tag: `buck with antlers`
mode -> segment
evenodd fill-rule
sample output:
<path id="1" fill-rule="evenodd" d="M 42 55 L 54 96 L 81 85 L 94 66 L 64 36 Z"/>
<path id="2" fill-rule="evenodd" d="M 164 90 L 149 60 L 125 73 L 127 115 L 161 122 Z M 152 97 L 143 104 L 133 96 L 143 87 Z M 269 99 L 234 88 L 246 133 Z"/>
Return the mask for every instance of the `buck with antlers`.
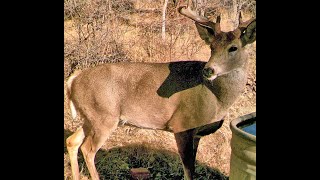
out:
<path id="1" fill-rule="evenodd" d="M 247 58 L 244 50 L 244 46 L 255 41 L 256 37 L 256 20 L 252 19 L 245 22 L 240 21 L 239 27 L 230 32 L 222 32 L 220 28 L 220 16 L 215 23 L 210 21 L 206 17 L 199 16 L 188 7 L 182 6 L 177 9 L 181 14 L 194 20 L 200 36 L 211 48 L 211 56 L 208 62 L 194 61 L 189 61 L 166 63 L 115 63 L 105 64 L 75 73 L 67 80 L 67 94 L 73 118 L 78 114 L 85 120 L 83 126 L 67 138 L 67 147 L 71 164 L 73 179 L 79 180 L 79 172 L 77 154 L 80 147 L 92 179 L 100 179 L 95 167 L 94 160 L 96 153 L 119 124 L 120 120 L 132 125 L 144 128 L 159 129 L 173 132 L 175 137 L 178 149 L 184 168 L 185 179 L 192 180 L 195 169 L 194 164 L 200 137 L 213 133 L 221 127 L 228 109 L 243 91 L 247 80 Z"/>

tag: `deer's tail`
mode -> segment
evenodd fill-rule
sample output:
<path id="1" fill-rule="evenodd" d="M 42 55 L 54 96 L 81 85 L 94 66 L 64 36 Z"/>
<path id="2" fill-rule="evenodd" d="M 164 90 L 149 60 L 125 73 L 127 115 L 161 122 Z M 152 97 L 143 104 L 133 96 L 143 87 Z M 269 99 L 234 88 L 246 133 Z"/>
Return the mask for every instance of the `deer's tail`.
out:
<path id="1" fill-rule="evenodd" d="M 71 111 L 71 115 L 74 120 L 77 116 L 77 112 L 73 102 L 71 98 L 71 94 L 72 84 L 75 78 L 79 75 L 81 71 L 79 70 L 77 71 L 76 71 L 68 78 L 67 83 L 67 90 L 66 94 L 68 101 Z"/>

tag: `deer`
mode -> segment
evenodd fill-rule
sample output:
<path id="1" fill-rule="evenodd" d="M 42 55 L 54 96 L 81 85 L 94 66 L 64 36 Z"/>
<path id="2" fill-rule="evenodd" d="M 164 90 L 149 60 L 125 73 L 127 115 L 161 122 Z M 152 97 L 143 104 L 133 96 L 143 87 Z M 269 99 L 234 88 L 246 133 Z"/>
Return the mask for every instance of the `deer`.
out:
<path id="1" fill-rule="evenodd" d="M 92 179 L 99 180 L 99 175 L 95 166 L 95 155 L 104 143 L 121 122 L 137 127 L 162 130 L 174 133 L 179 155 L 182 162 L 184 173 L 184 179 L 193 180 L 195 171 L 195 162 L 197 150 L 201 137 L 214 133 L 222 126 L 229 109 L 243 92 L 247 81 L 248 59 L 244 47 L 248 44 L 253 43 L 256 38 L 256 18 L 243 22 L 240 13 L 239 20 L 239 25 L 234 31 L 222 32 L 220 26 L 220 15 L 216 18 L 216 22 L 211 21 L 207 18 L 199 15 L 187 5 L 181 5 L 177 9 L 180 14 L 194 21 L 199 35 L 211 49 L 211 55 L 208 61 L 182 61 L 157 63 L 139 62 L 129 62 L 107 63 L 75 72 L 67 80 L 67 97 L 73 119 L 79 115 L 84 121 L 82 126 L 66 139 L 67 149 L 70 159 L 73 180 L 80 180 L 77 156 L 80 148 Z"/>

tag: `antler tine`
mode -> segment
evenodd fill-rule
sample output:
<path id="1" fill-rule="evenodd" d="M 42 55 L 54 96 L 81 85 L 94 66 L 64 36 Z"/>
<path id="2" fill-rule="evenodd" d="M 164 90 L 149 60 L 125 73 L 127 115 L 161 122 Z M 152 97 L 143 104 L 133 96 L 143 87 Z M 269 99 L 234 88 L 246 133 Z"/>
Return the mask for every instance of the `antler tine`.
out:
<path id="1" fill-rule="evenodd" d="M 251 22 L 255 20 L 255 18 L 252 18 L 247 21 L 244 22 L 242 19 L 242 15 L 240 11 L 239 16 L 239 23 L 238 27 L 242 32 L 242 29 L 248 26 Z"/>
<path id="2" fill-rule="evenodd" d="M 216 34 L 221 32 L 220 22 L 221 20 L 221 16 L 220 15 L 218 16 L 217 17 L 215 25 L 215 32 Z"/>
<path id="3" fill-rule="evenodd" d="M 242 19 L 242 15 L 240 11 L 239 16 L 239 25 L 243 23 Z"/>
<path id="4" fill-rule="evenodd" d="M 215 23 L 211 22 L 210 20 L 203 16 L 199 16 L 196 12 L 191 10 L 190 6 L 182 5 L 184 6 L 179 6 L 177 9 L 179 13 L 193 20 L 203 26 L 208 27 L 212 29 L 215 29 Z"/>
<path id="5" fill-rule="evenodd" d="M 255 18 L 252 18 L 247 21 L 244 22 L 242 18 L 242 15 L 240 11 L 239 16 L 239 23 L 238 27 L 232 32 L 238 37 L 240 37 L 242 32 L 243 32 L 244 28 L 245 30 L 246 28 L 249 24 L 255 20 Z"/>

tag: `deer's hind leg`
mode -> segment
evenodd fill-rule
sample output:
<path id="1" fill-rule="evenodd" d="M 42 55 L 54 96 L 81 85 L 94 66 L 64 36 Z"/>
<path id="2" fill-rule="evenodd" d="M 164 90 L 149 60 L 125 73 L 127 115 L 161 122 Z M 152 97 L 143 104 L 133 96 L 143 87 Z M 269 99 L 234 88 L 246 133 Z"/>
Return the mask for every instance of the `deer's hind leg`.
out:
<path id="1" fill-rule="evenodd" d="M 91 124 L 89 125 L 85 124 L 84 127 L 85 138 L 83 143 L 80 148 L 82 152 L 87 166 L 90 173 L 92 179 L 94 180 L 98 180 L 99 176 L 97 171 L 95 165 L 94 159 L 97 152 L 100 149 L 107 139 L 116 128 L 118 124 L 119 120 L 120 119 L 114 118 L 109 117 L 105 119 L 98 119 L 101 121 L 95 121 L 95 124 Z"/>
<path id="2" fill-rule="evenodd" d="M 74 180 L 78 180 L 80 179 L 77 155 L 78 155 L 78 150 L 83 141 L 83 140 L 85 136 L 83 130 L 83 128 L 81 127 L 70 136 L 66 139 L 68 153 L 70 158 L 71 167 L 72 175 Z"/>

